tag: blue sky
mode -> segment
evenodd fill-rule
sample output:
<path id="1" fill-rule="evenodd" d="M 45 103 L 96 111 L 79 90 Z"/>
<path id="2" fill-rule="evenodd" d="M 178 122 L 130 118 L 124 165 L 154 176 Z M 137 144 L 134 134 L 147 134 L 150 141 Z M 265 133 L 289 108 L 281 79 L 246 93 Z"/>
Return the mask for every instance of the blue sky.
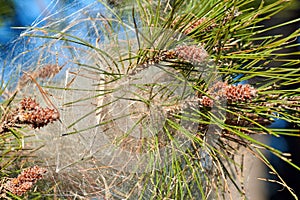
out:
<path id="1" fill-rule="evenodd" d="M 80 8 L 84 7 L 96 1 L 94 0 L 69 0 L 65 1 L 53 0 L 13 0 L 15 5 L 15 10 L 16 12 L 14 17 L 5 19 L 5 20 L 0 27 L 0 44 L 6 44 L 11 40 L 15 38 L 21 33 L 22 29 L 14 29 L 10 27 L 22 27 L 31 26 L 35 22 L 37 18 L 42 19 L 47 15 L 47 10 L 51 12 L 58 10 L 52 10 L 53 8 L 57 9 L 59 7 L 53 6 L 59 2 L 62 2 L 69 5 L 73 2 L 72 6 L 65 10 L 69 13 L 76 12 Z"/>
<path id="2" fill-rule="evenodd" d="M 0 25 L 0 44 L 4 44 L 8 42 L 13 38 L 17 37 L 20 34 L 21 30 L 17 30 L 10 28 L 13 27 L 19 27 L 30 26 L 34 21 L 47 7 L 51 1 L 52 0 L 14 0 L 15 6 L 16 15 L 13 18 L 7 19 L 3 23 L 1 27 Z"/>

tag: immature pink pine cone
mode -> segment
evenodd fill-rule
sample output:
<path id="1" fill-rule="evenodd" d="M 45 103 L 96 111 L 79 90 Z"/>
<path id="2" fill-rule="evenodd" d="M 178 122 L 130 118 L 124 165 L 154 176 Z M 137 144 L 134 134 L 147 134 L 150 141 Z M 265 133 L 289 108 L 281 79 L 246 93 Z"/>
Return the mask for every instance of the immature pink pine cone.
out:
<path id="1" fill-rule="evenodd" d="M 175 53 L 179 59 L 183 59 L 184 60 L 192 63 L 193 64 L 198 64 L 202 63 L 207 60 L 208 55 L 204 48 L 202 46 L 192 45 L 190 46 L 180 46 L 175 48 Z"/>

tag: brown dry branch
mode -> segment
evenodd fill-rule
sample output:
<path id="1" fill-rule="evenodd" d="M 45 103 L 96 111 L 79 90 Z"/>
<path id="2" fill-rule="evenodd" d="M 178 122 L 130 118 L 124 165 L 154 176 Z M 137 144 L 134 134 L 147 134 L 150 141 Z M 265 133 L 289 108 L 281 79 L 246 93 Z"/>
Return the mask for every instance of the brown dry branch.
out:
<path id="1" fill-rule="evenodd" d="M 19 89 L 22 88 L 29 83 L 33 79 L 31 78 L 37 79 L 39 78 L 45 80 L 45 79 L 54 77 L 56 74 L 60 72 L 60 71 L 65 65 L 60 66 L 56 64 L 48 64 L 43 67 L 33 72 L 27 72 L 22 76 L 21 77 L 19 81 L 18 86 Z M 30 77 L 26 74 L 30 74 L 32 77 L 32 78 Z"/>
<path id="2" fill-rule="evenodd" d="M 216 20 L 208 18 L 209 17 L 200 17 L 202 18 L 196 17 L 186 26 L 179 25 L 179 28 L 185 30 L 182 32 L 186 35 L 190 34 L 193 31 L 200 27 L 202 24 L 206 23 L 208 24 L 202 27 L 204 28 L 200 31 L 202 32 L 206 32 L 211 31 L 215 28 L 221 25 L 223 26 L 227 24 L 232 20 L 242 14 L 242 13 L 237 10 L 232 11 L 226 13 L 224 18 L 220 22 L 216 22 Z M 176 24 L 180 21 L 180 18 L 178 16 L 174 21 L 171 26 L 176 28 Z"/>
<path id="3" fill-rule="evenodd" d="M 184 31 L 184 34 L 188 35 L 190 33 L 206 21 L 207 21 L 207 18 L 205 17 L 201 17 L 203 18 L 198 19 L 195 21 L 191 22 L 188 24 L 188 28 Z M 213 25 L 212 25 L 208 27 L 204 30 L 208 30 L 207 31 L 212 29 L 215 26 Z"/>
<path id="4" fill-rule="evenodd" d="M 186 35 L 190 34 L 193 31 L 201 25 L 201 24 L 206 23 L 207 23 L 209 19 L 205 17 L 197 18 L 188 23 L 186 26 L 181 25 L 181 24 L 178 26 L 176 25 L 180 22 L 180 18 L 178 16 L 171 25 L 171 27 L 179 27 L 179 29 L 184 29 L 183 33 Z M 211 30 L 217 26 L 215 25 L 217 24 L 213 23 L 212 24 L 206 27 L 205 27 L 203 31 L 207 31 Z"/>
<path id="5" fill-rule="evenodd" d="M 161 50 L 156 52 L 153 50 L 149 50 L 149 54 L 155 52 L 152 56 L 147 57 L 139 63 L 137 67 L 133 69 L 129 75 L 134 75 L 140 72 L 145 69 L 150 65 L 158 64 L 162 61 L 179 60 L 190 63 L 196 65 L 198 65 L 206 62 L 209 55 L 206 51 L 203 46 L 199 45 L 185 45 L 183 46 L 177 46 L 176 48 L 169 50 Z"/>
<path id="6" fill-rule="evenodd" d="M 149 67 L 149 65 L 152 65 L 157 64 L 162 61 L 168 61 L 166 60 L 176 59 L 177 56 L 176 55 L 174 51 L 175 50 L 159 50 L 161 51 L 157 51 L 154 55 L 149 57 L 145 57 L 145 59 L 140 62 L 142 63 L 138 63 L 138 66 L 134 68 L 133 69 L 129 74 L 130 75 L 134 75 Z M 149 52 L 156 52 L 153 50 L 149 50 Z"/>
<path id="7" fill-rule="evenodd" d="M 47 171 L 46 169 L 38 166 L 34 166 L 26 169 L 21 172 L 21 174 L 19 174 L 17 178 L 7 179 L 9 180 L 4 183 L 3 188 L 4 192 L 9 192 L 15 195 L 21 196 L 31 189 L 37 181 L 43 178 L 43 176 Z M 1 193 L 3 192 L 2 190 Z"/>
<path id="8" fill-rule="evenodd" d="M 271 118 L 267 118 L 260 116 L 258 115 L 260 114 L 252 113 L 248 113 L 236 112 L 236 114 L 234 115 L 230 113 L 227 113 L 226 116 L 225 124 L 236 127 L 233 129 L 236 129 L 246 134 L 263 134 L 266 132 L 256 130 L 251 128 L 255 128 L 259 127 L 254 123 L 260 124 L 258 125 L 266 126 L 271 125 L 272 121 Z M 230 134 L 230 131 L 226 130 L 223 131 L 224 135 L 225 133 Z M 240 117 L 242 116 L 247 118 L 251 120 L 248 120 L 247 119 Z"/>
<path id="9" fill-rule="evenodd" d="M 300 110 L 300 96 L 294 96 L 290 97 L 286 97 L 281 100 L 285 102 L 283 103 L 285 104 L 279 105 L 285 109 L 297 111 L 297 114 Z"/>

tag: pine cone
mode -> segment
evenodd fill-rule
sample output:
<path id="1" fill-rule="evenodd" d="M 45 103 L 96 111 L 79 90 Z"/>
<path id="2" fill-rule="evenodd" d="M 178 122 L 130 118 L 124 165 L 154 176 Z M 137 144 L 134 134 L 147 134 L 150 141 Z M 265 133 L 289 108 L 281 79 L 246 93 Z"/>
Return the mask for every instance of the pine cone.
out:
<path id="1" fill-rule="evenodd" d="M 257 90 L 253 87 L 248 84 L 242 85 L 241 84 L 237 85 L 230 85 L 226 82 L 217 82 L 208 90 L 207 94 L 213 98 L 211 99 L 206 96 L 202 96 L 200 100 L 200 102 L 203 106 L 212 107 L 213 103 L 213 99 L 214 100 L 227 100 L 228 103 L 241 102 L 245 102 L 252 99 L 252 98 L 256 96 L 257 92 Z M 212 101 L 212 102 L 208 102 L 211 101 Z"/>
<path id="2" fill-rule="evenodd" d="M 17 178 L 14 178 L 8 181 L 4 184 L 4 189 L 16 195 L 20 196 L 22 195 L 32 188 L 32 187 L 38 180 L 42 179 L 43 175 L 48 171 L 44 168 L 38 167 L 39 166 L 36 166 L 25 169 Z"/>
<path id="3" fill-rule="evenodd" d="M 180 46 L 175 48 L 175 53 L 179 59 L 182 59 L 189 62 L 193 64 L 198 64 L 202 63 L 207 59 L 208 55 L 204 48 L 202 46 L 192 45 L 190 46 Z"/>
<path id="4" fill-rule="evenodd" d="M 226 87 L 225 92 L 225 96 L 226 96 L 228 101 L 231 102 L 244 102 L 251 99 L 251 98 L 255 97 L 257 92 L 255 88 L 254 88 L 248 84 L 242 85 L 241 84 L 236 86 L 234 85 L 230 85 Z"/>
<path id="5" fill-rule="evenodd" d="M 206 96 L 202 96 L 202 98 L 200 98 L 200 104 L 206 107 L 213 107 L 214 101 L 210 98 Z"/>
<path id="6" fill-rule="evenodd" d="M 15 123 L 32 125 L 31 126 L 34 128 L 40 128 L 59 119 L 59 114 L 56 109 L 44 108 L 40 107 L 40 106 L 34 99 L 30 98 L 24 98 L 20 103 L 20 108 L 19 108 L 17 113 L 18 113 L 15 117 Z"/>

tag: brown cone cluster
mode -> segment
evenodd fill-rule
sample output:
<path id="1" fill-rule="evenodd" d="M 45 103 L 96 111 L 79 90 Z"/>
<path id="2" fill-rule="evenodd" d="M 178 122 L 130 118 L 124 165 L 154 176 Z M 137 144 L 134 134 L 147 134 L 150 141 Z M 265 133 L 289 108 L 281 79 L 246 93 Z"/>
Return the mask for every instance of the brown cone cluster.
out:
<path id="1" fill-rule="evenodd" d="M 59 119 L 59 114 L 55 109 L 45 108 L 40 107 L 40 106 L 34 99 L 30 98 L 24 98 L 20 103 L 20 108 L 18 109 L 18 113 L 15 118 L 17 123 L 22 124 L 26 124 L 30 125 L 34 128 L 40 128 Z"/>
<path id="2" fill-rule="evenodd" d="M 191 46 L 180 46 L 176 47 L 174 51 L 178 58 L 189 62 L 193 64 L 198 64 L 202 63 L 207 59 L 208 55 L 204 48 L 201 46 L 193 45 L 189 45 Z"/>
<path id="3" fill-rule="evenodd" d="M 241 84 L 237 85 L 229 85 L 225 90 L 225 96 L 226 96 L 228 101 L 231 102 L 243 102 L 251 99 L 256 96 L 257 92 L 255 88 L 254 88 L 248 84 Z"/>
<path id="4" fill-rule="evenodd" d="M 30 98 L 25 98 L 21 100 L 20 105 L 19 107 L 13 110 L 3 119 L 0 120 L 2 120 L 0 128 L 0 133 L 8 132 L 10 128 L 19 127 L 21 126 L 19 125 L 29 125 L 34 128 L 40 128 L 45 126 L 59 119 L 60 115 L 58 111 L 56 109 L 48 108 L 42 108 L 34 99 Z"/>
<path id="5" fill-rule="evenodd" d="M 210 98 L 206 96 L 202 96 L 200 99 L 200 104 L 204 106 L 205 107 L 213 107 L 214 101 Z"/>
<path id="6" fill-rule="evenodd" d="M 43 174 L 44 174 L 48 171 L 44 168 L 36 166 L 25 169 L 21 174 L 19 174 L 17 178 L 14 178 L 9 180 L 5 183 L 4 184 L 4 190 L 12 193 L 19 196 L 23 195 L 25 193 L 30 190 L 37 181 L 43 178 Z"/>
<path id="7" fill-rule="evenodd" d="M 210 97 L 206 96 L 202 96 L 200 99 L 201 106 L 202 105 L 206 107 L 212 107 L 214 103 L 215 100 L 225 100 L 229 103 L 240 102 L 245 102 L 250 100 L 256 96 L 257 92 L 257 90 L 253 87 L 248 84 L 243 84 L 233 85 L 229 84 L 226 82 L 217 82 L 217 83 L 213 85 L 214 86 L 210 88 L 207 93 Z"/>

